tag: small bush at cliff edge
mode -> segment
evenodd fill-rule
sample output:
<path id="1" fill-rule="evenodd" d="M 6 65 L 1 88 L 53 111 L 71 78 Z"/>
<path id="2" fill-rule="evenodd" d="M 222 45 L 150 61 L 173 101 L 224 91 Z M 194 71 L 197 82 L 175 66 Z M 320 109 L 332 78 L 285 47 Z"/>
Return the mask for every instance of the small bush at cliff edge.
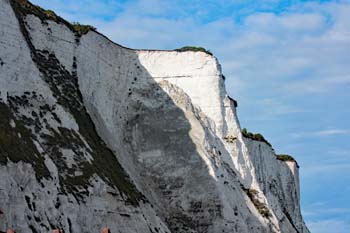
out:
<path id="1" fill-rule="evenodd" d="M 184 46 L 184 47 L 176 49 L 174 50 L 180 52 L 191 51 L 198 52 L 202 52 L 206 53 L 210 55 L 213 55 L 210 51 L 202 47 L 190 46 Z"/>
<path id="2" fill-rule="evenodd" d="M 283 161 L 287 161 L 296 162 L 296 161 L 292 156 L 285 154 L 277 154 L 276 157 L 277 159 Z"/>
<path id="3" fill-rule="evenodd" d="M 292 156 L 285 154 L 276 154 L 276 159 L 281 161 L 288 162 L 292 162 L 296 163 L 296 165 L 299 169 L 299 166 L 297 162 Z"/>
<path id="4" fill-rule="evenodd" d="M 249 132 L 248 131 L 246 128 L 243 128 L 242 131 L 243 136 L 250 139 L 257 141 L 264 142 L 270 146 L 272 145 L 264 138 L 262 134 L 258 133 L 256 134 Z"/>
<path id="5" fill-rule="evenodd" d="M 87 34 L 90 30 L 95 31 L 96 31 L 96 28 L 90 25 L 86 25 L 80 24 L 76 22 L 74 22 L 73 21 L 72 26 L 74 30 L 78 35 L 82 35 Z"/>
<path id="6" fill-rule="evenodd" d="M 22 12 L 23 15 L 32 14 L 36 16 L 41 19 L 42 23 L 48 20 L 52 20 L 56 22 L 56 23 L 60 23 L 64 24 L 70 28 L 75 34 L 78 37 L 88 33 L 90 31 L 96 31 L 96 28 L 90 25 L 83 25 L 75 22 L 71 23 L 67 21 L 59 16 L 53 11 L 52 10 L 44 9 L 39 6 L 33 4 L 26 0 L 18 0 L 14 1 L 17 10 Z"/>

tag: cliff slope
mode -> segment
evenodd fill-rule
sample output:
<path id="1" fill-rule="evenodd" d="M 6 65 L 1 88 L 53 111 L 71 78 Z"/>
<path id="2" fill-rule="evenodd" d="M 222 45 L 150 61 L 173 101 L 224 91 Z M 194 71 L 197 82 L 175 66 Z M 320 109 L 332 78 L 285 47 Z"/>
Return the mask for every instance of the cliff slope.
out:
<path id="1" fill-rule="evenodd" d="M 271 146 L 262 140 L 255 140 L 242 133 L 237 117 L 235 101 L 227 95 L 220 66 L 216 58 L 207 53 L 190 51 L 183 52 L 171 51 L 132 50 L 113 43 L 90 27 L 72 25 L 52 12 L 44 10 L 24 0 L 0 0 L 0 211 L 0 231 L 11 227 L 18 232 L 49 232 L 53 229 L 61 229 L 65 232 L 99 232 L 102 227 L 108 227 L 112 232 L 128 233 L 135 232 L 281 232 L 300 233 L 309 232 L 302 219 L 299 204 L 299 187 L 298 166 L 295 161 L 278 160 Z"/>

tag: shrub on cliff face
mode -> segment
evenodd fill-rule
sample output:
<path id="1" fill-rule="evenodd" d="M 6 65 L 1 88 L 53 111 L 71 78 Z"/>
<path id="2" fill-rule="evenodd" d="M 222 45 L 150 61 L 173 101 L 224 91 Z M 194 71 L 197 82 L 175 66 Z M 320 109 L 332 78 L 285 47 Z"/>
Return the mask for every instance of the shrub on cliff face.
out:
<path id="1" fill-rule="evenodd" d="M 76 22 L 73 22 L 72 24 L 72 28 L 73 28 L 76 34 L 80 36 L 88 33 L 90 30 L 95 31 L 96 29 L 96 28 L 90 25 L 86 25 L 80 24 Z"/>
<path id="2" fill-rule="evenodd" d="M 206 53 L 210 55 L 213 55 L 210 51 L 202 47 L 190 46 L 184 46 L 184 47 L 176 49 L 175 50 L 175 51 L 182 52 L 189 51 L 202 52 Z"/>
<path id="3" fill-rule="evenodd" d="M 242 131 L 243 136 L 250 139 L 257 141 L 259 141 L 264 142 L 270 146 L 272 145 L 264 138 L 262 134 L 259 133 L 255 134 L 250 132 L 245 128 L 243 128 Z"/>
<path id="4" fill-rule="evenodd" d="M 83 25 L 75 22 L 71 23 L 65 20 L 59 16 L 53 11 L 44 9 L 39 6 L 33 4 L 26 0 L 14 0 L 13 4 L 18 11 L 25 15 L 28 14 L 32 14 L 36 16 L 41 19 L 42 22 L 46 22 L 48 20 L 52 20 L 57 23 L 61 23 L 64 24 L 72 30 L 78 38 L 79 37 L 87 33 L 91 30 L 96 31 L 96 28 L 92 26 L 88 25 Z"/>
<path id="5" fill-rule="evenodd" d="M 285 154 L 277 154 L 276 157 L 277 159 L 283 161 L 287 161 L 296 162 L 296 161 L 292 156 Z"/>
<path id="6" fill-rule="evenodd" d="M 292 162 L 296 163 L 296 165 L 299 169 L 299 166 L 297 162 L 292 156 L 285 154 L 276 154 L 276 159 L 282 161 L 288 162 Z"/>
<path id="7" fill-rule="evenodd" d="M 44 10 L 45 14 L 50 18 L 56 19 L 57 17 L 56 13 L 54 11 L 50 10 Z"/>
<path id="8" fill-rule="evenodd" d="M 17 0 L 18 3 L 26 13 L 34 14 L 42 20 L 46 19 L 50 19 L 56 21 L 58 18 L 54 11 L 50 10 L 46 10 L 37 5 L 35 5 L 26 0 Z"/>

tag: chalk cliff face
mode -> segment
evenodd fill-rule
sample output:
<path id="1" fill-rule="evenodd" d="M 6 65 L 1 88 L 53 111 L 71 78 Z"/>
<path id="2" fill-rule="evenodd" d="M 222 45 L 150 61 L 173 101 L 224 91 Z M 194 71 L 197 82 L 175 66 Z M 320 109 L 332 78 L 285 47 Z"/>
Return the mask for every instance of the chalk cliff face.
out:
<path id="1" fill-rule="evenodd" d="M 299 204 L 299 186 L 298 167 L 296 162 L 278 160 L 271 146 L 264 142 L 251 139 L 243 135 L 237 118 L 235 101 L 227 95 L 220 66 L 216 58 L 203 52 L 192 52 L 133 50 L 117 45 L 93 30 L 80 33 L 64 20 L 23 0 L 0 0 L 0 231 L 11 228 L 19 232 L 49 232 L 53 229 L 61 229 L 65 232 L 99 232 L 105 226 L 112 232 L 128 233 L 135 232 L 214 232 L 281 232 L 300 233 L 309 232 L 302 219 Z"/>

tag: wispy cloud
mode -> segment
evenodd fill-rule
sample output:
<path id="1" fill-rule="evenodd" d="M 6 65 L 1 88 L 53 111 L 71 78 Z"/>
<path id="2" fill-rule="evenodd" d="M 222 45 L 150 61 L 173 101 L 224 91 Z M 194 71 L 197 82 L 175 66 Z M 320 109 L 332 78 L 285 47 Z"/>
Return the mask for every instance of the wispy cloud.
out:
<path id="1" fill-rule="evenodd" d="M 343 76 L 332 76 L 325 78 L 312 78 L 308 79 L 308 78 L 302 81 L 293 81 L 288 84 L 285 89 L 292 92 L 293 93 L 312 93 L 310 94 L 317 93 L 330 93 L 332 92 L 338 87 L 350 86 L 350 73 L 349 75 Z"/>
<path id="2" fill-rule="evenodd" d="M 331 220 L 327 220 L 313 221 L 307 222 L 307 224 L 309 228 L 312 233 L 346 233 L 350 232 L 350 224 L 344 221 L 329 219 Z"/>
<path id="3" fill-rule="evenodd" d="M 328 150 L 328 153 L 332 155 L 341 156 L 350 156 L 350 150 L 348 150 L 341 148 L 336 148 Z"/>
<path id="4" fill-rule="evenodd" d="M 322 206 L 325 208 L 319 209 L 318 210 L 317 206 L 313 206 L 309 209 L 311 210 L 307 210 L 303 211 L 303 215 L 307 218 L 308 218 L 312 217 L 317 216 L 317 217 L 322 216 L 326 214 L 330 215 L 335 214 L 349 214 L 350 212 L 350 208 L 329 208 Z"/>
<path id="5" fill-rule="evenodd" d="M 350 130 L 344 129 L 325 129 L 323 130 L 307 132 L 304 132 L 292 133 L 292 137 L 297 138 L 315 137 L 331 136 L 344 135 L 350 135 Z"/>
<path id="6" fill-rule="evenodd" d="M 338 135 L 346 135 L 350 134 L 350 130 L 333 129 L 332 129 L 328 130 L 324 130 L 316 132 L 315 133 L 316 135 L 323 136 Z"/>
<path id="7" fill-rule="evenodd" d="M 332 87 L 340 86 L 349 83 L 349 75 L 348 62 L 350 58 L 348 51 L 350 47 L 350 22 L 347 17 L 350 13 L 350 6 L 342 3 L 300 3 L 294 6 L 289 6 L 285 4 L 288 9 L 284 9 L 278 1 L 261 1 L 258 5 L 252 1 L 208 1 L 205 8 L 201 1 L 182 1 L 179 5 L 172 1 L 146 0 L 126 1 L 128 2 L 81 0 L 77 1 L 57 0 L 50 1 L 36 0 L 34 2 L 51 7 L 55 6 L 59 12 L 73 21 L 81 21 L 95 25 L 99 30 L 117 42 L 129 47 L 144 48 L 172 49 L 183 45 L 192 44 L 206 47 L 213 51 L 220 59 L 227 77 L 227 86 L 234 86 L 235 79 L 230 77 L 239 77 L 241 81 L 250 84 L 245 86 L 251 89 L 259 85 L 261 89 L 271 88 L 265 85 L 273 83 L 280 86 L 279 90 L 289 94 L 317 93 L 325 91 Z M 245 98 L 244 89 L 236 89 L 235 96 Z M 240 22 L 236 20 L 239 15 L 244 15 Z M 285 12 L 276 12 L 275 9 L 283 9 Z M 202 18 L 208 19 L 203 23 Z"/>
<path id="8" fill-rule="evenodd" d="M 320 162 L 303 166 L 302 169 L 303 169 L 302 174 L 306 180 L 307 179 L 314 178 L 321 174 L 325 175 L 326 174 L 336 177 L 337 176 L 343 176 L 347 174 L 350 168 L 350 162 L 337 163 L 329 164 L 324 163 Z"/>
<path id="9" fill-rule="evenodd" d="M 259 101 L 258 102 L 264 109 L 268 109 L 270 110 L 269 113 L 271 115 L 282 115 L 286 114 L 295 113 L 305 112 L 307 110 L 299 108 L 295 106 L 292 106 L 288 103 L 284 103 L 279 100 L 271 98 L 266 98 Z"/>

